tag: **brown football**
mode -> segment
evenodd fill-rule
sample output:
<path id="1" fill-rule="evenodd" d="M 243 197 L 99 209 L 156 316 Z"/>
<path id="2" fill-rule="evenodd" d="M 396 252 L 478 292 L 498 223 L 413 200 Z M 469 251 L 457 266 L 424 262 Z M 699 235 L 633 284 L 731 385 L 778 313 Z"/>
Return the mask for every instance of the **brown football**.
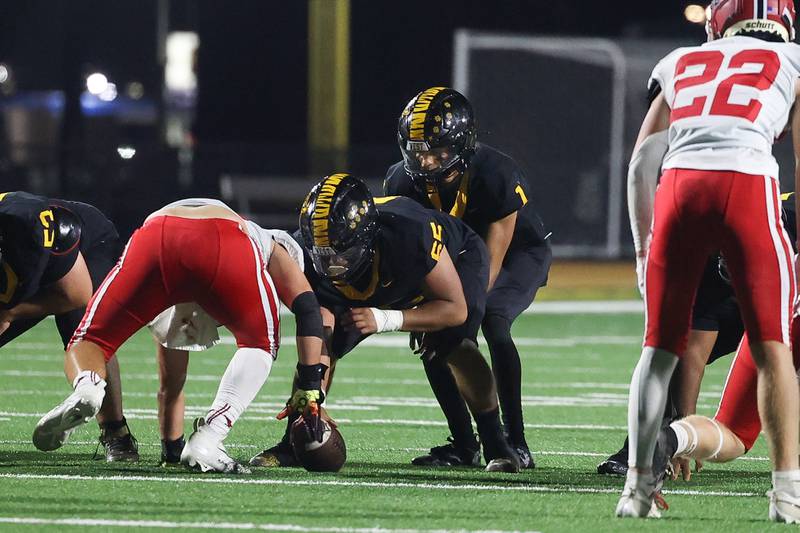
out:
<path id="1" fill-rule="evenodd" d="M 292 427 L 290 439 L 294 453 L 299 462 L 306 470 L 316 472 L 336 472 L 340 470 L 346 461 L 346 447 L 345 442 L 340 432 L 326 422 L 322 422 L 324 429 L 322 442 L 309 439 L 302 417 Z"/>

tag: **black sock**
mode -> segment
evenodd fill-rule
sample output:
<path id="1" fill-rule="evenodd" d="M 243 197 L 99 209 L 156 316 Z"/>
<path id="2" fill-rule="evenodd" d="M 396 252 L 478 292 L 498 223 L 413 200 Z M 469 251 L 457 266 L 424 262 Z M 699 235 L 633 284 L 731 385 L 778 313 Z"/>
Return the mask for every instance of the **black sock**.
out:
<path id="1" fill-rule="evenodd" d="M 492 367 L 496 382 L 499 401 L 505 430 L 509 437 L 509 441 L 515 445 L 526 445 L 524 433 L 523 415 L 521 401 L 521 388 L 522 372 L 519 354 L 511 336 L 511 323 L 507 318 L 497 315 L 488 315 L 483 319 L 482 328 L 491 355 Z"/>
<path id="2" fill-rule="evenodd" d="M 113 421 L 109 421 L 99 424 L 101 429 L 105 433 L 109 433 L 114 434 L 118 432 L 122 429 L 127 427 L 127 422 L 124 416 L 121 420 Z"/>
<path id="3" fill-rule="evenodd" d="M 665 451 L 668 457 L 672 458 L 678 446 L 678 439 L 676 434 L 674 430 L 669 426 L 667 426 L 664 431 L 666 432 L 666 449 Z"/>
<path id="4" fill-rule="evenodd" d="M 511 455 L 509 446 L 504 437 L 501 427 L 499 413 L 499 409 L 493 409 L 493 410 L 475 415 L 476 423 L 481 443 L 483 447 L 484 457 L 487 462 L 493 459 L 503 457 L 508 457 Z"/>
<path id="5" fill-rule="evenodd" d="M 178 439 L 172 440 L 162 439 L 161 444 L 162 452 L 161 457 L 163 461 L 170 463 L 176 463 L 180 462 L 180 457 L 185 444 L 184 436 L 182 434 Z"/>
<path id="6" fill-rule="evenodd" d="M 450 369 L 442 358 L 436 358 L 429 360 L 423 359 L 423 365 L 430 385 L 446 419 L 455 445 L 461 447 L 475 448 L 477 444 L 473 431 L 471 418 L 465 402 L 462 398 Z"/>

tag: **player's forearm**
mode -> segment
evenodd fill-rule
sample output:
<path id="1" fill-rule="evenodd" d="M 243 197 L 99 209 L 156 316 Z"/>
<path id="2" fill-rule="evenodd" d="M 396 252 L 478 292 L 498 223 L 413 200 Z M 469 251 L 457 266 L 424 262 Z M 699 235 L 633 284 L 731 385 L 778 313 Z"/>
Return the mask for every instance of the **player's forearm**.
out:
<path id="1" fill-rule="evenodd" d="M 88 301 L 81 298 L 72 297 L 59 291 L 49 290 L 45 290 L 26 301 L 20 303 L 14 307 L 8 310 L 8 316 L 13 320 L 42 317 L 42 316 L 62 314 L 72 310 L 84 307 Z"/>
<path id="2" fill-rule="evenodd" d="M 643 255 L 647 252 L 650 227 L 652 219 L 654 199 L 660 167 L 668 146 L 666 131 L 650 135 L 646 138 L 632 156 L 628 171 L 627 182 L 628 214 L 635 248 L 638 255 Z"/>
<path id="3" fill-rule="evenodd" d="M 429 332 L 438 331 L 450 327 L 458 326 L 464 323 L 468 316 L 466 304 L 444 300 L 432 300 L 416 308 L 403 311 L 403 323 L 401 331 Z"/>
<path id="4" fill-rule="evenodd" d="M 490 224 L 487 231 L 485 241 L 490 260 L 489 280 L 488 289 L 492 288 L 501 269 L 506 254 L 512 240 L 515 227 L 517 213 L 515 212 L 506 217 Z"/>
<path id="5" fill-rule="evenodd" d="M 298 362 L 302 365 L 315 365 L 320 363 L 321 354 L 323 343 L 321 338 L 313 336 L 296 336 L 298 358 Z"/>

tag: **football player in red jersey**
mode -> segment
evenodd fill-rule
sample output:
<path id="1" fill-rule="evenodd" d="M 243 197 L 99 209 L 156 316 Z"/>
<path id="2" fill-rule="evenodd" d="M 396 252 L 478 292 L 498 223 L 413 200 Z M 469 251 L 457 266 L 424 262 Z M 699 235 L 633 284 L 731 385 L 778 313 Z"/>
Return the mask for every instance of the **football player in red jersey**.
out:
<path id="1" fill-rule="evenodd" d="M 795 9 L 792 0 L 716 0 L 711 4 L 710 41 L 701 47 L 678 48 L 659 62 L 651 78 L 662 89 L 644 119 L 634 151 L 651 135 L 669 128 L 669 149 L 662 165 L 663 173 L 655 198 L 652 238 L 645 266 L 646 329 L 643 351 L 632 377 L 628 416 L 630 443 L 629 470 L 616 513 L 620 517 L 659 516 L 655 503 L 663 473 L 654 471 L 653 458 L 669 382 L 679 357 L 685 352 L 692 304 L 708 255 L 717 249 L 723 253 L 739 303 L 758 373 L 758 405 L 771 448 L 774 490 L 770 494 L 769 518 L 777 521 L 800 522 L 800 470 L 798 466 L 798 425 L 800 421 L 800 399 L 789 346 L 789 324 L 795 292 L 794 268 L 790 243 L 781 222 L 777 164 L 770 147 L 787 125 L 798 91 L 797 81 L 800 76 L 800 47 L 789 42 L 794 38 Z M 792 126 L 800 130 L 800 117 L 795 113 Z M 800 159 L 800 142 L 795 134 L 795 152 Z"/>
<path id="2" fill-rule="evenodd" d="M 280 337 L 278 311 L 279 299 L 297 316 L 297 340 L 299 385 L 287 405 L 308 419 L 307 427 L 321 440 L 321 433 L 317 405 L 322 402 L 321 381 L 327 369 L 320 361 L 322 342 L 322 321 L 319 305 L 301 270 L 282 247 L 276 246 L 270 251 L 260 250 L 245 221 L 224 204 L 208 199 L 191 199 L 171 204 L 150 215 L 131 238 L 122 256 L 90 301 L 85 314 L 69 344 L 65 359 L 65 373 L 74 390 L 64 401 L 41 418 L 32 436 L 36 448 L 46 451 L 60 448 L 74 430 L 97 412 L 105 393 L 105 364 L 128 338 L 167 308 L 180 303 L 195 302 L 215 320 L 229 329 L 236 338 L 237 349 L 223 376 L 213 404 L 206 416 L 195 421 L 195 431 L 182 450 L 181 462 L 204 471 L 243 472 L 247 470 L 228 455 L 223 444 L 232 426 L 247 407 L 265 382 L 278 351 Z"/>

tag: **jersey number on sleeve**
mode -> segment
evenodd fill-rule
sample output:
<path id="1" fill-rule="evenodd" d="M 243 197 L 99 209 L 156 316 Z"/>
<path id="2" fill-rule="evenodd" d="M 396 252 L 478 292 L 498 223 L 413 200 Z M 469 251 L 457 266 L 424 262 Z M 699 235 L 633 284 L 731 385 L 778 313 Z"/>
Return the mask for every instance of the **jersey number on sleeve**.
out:
<path id="1" fill-rule="evenodd" d="M 433 242 L 430 254 L 433 259 L 437 261 L 440 259 L 440 255 L 443 248 L 442 235 L 442 226 L 433 222 L 430 222 L 430 226 L 432 231 L 433 238 Z"/>
<path id="2" fill-rule="evenodd" d="M 45 210 L 40 213 L 39 219 L 43 227 L 43 239 L 45 248 L 52 248 L 54 241 L 55 233 L 50 224 L 54 221 L 54 216 L 52 210 Z"/>
<path id="3" fill-rule="evenodd" d="M 730 97 L 734 85 L 747 86 L 762 91 L 771 87 L 780 68 L 780 60 L 777 54 L 770 50 L 758 49 L 754 50 L 742 50 L 731 57 L 727 68 L 740 68 L 747 64 L 762 65 L 759 72 L 733 74 L 712 87 L 714 91 L 712 103 L 708 115 L 739 117 L 754 122 L 763 106 L 756 96 L 744 104 L 730 103 Z M 716 78 L 725 58 L 724 54 L 718 50 L 710 50 L 691 53 L 681 57 L 676 66 L 675 77 L 682 75 L 689 67 L 703 66 L 703 70 L 700 74 L 683 78 L 675 82 L 675 100 L 681 90 L 710 82 Z M 708 95 L 701 95 L 694 98 L 689 104 L 672 109 L 670 118 L 671 122 L 684 118 L 702 115 Z"/>
<path id="4" fill-rule="evenodd" d="M 520 184 L 516 184 L 518 185 L 515 188 L 515 192 L 519 195 L 523 205 L 527 204 L 528 200 Z"/>

